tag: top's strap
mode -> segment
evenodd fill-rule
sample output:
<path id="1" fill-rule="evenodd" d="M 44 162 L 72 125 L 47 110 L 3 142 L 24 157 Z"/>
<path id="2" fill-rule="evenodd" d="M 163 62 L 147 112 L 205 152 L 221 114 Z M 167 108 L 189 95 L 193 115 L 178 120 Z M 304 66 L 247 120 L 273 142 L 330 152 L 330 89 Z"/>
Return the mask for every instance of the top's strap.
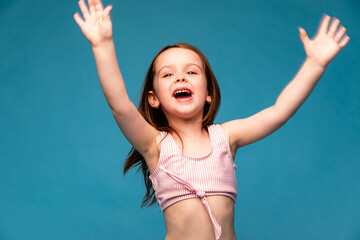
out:
<path id="1" fill-rule="evenodd" d="M 198 190 L 194 188 L 191 184 L 184 180 L 179 177 L 173 173 L 172 173 L 161 166 L 158 167 L 165 172 L 172 178 L 176 181 L 181 184 L 190 191 L 196 194 L 201 200 L 203 204 L 211 219 L 213 226 L 216 239 L 217 240 L 221 237 L 221 233 L 222 233 L 221 227 L 217 221 L 211 210 L 210 206 L 208 203 L 205 192 L 202 190 Z"/>

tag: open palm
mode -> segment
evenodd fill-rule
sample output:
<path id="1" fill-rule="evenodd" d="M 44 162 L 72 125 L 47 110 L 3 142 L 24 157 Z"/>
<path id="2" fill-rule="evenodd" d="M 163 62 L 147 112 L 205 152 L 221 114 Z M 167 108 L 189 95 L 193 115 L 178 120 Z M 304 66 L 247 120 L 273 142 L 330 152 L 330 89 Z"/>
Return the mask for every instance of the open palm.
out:
<path id="1" fill-rule="evenodd" d="M 110 12 L 112 9 L 112 5 L 108 6 L 104 9 L 102 4 L 100 0 L 88 0 L 89 9 L 86 5 L 85 0 L 80 0 L 79 5 L 83 18 L 79 14 L 78 12 L 74 14 L 74 19 L 81 29 L 84 35 L 94 47 L 95 46 L 104 41 L 112 38 L 112 25 L 110 17 Z"/>
<path id="2" fill-rule="evenodd" d="M 338 54 L 341 49 L 346 46 L 350 39 L 345 33 L 346 31 L 345 27 L 342 26 L 339 28 L 340 21 L 334 17 L 329 27 L 331 17 L 327 15 L 324 15 L 316 35 L 312 40 L 309 39 L 307 33 L 303 28 L 299 27 L 300 38 L 303 43 L 308 60 L 309 59 L 313 61 L 322 67 L 326 67 L 329 62 Z"/>

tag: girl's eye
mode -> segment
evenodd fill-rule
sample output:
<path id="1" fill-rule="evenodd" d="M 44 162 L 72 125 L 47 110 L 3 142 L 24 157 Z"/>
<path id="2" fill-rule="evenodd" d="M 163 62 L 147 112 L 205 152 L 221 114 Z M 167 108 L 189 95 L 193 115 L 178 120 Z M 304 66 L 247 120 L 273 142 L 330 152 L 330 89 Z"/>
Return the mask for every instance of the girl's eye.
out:
<path id="1" fill-rule="evenodd" d="M 188 73 L 189 75 L 193 75 L 197 73 L 193 71 L 189 71 Z"/>
<path id="2" fill-rule="evenodd" d="M 165 77 L 169 77 L 173 75 L 170 73 L 168 73 L 163 76 Z"/>

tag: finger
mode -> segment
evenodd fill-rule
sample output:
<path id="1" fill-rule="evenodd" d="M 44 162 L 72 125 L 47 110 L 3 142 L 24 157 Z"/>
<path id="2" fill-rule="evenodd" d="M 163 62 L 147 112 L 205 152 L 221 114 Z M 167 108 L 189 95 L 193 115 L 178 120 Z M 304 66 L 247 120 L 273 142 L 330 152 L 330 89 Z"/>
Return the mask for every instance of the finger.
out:
<path id="1" fill-rule="evenodd" d="M 339 43 L 340 48 L 342 48 L 346 46 L 350 39 L 349 36 L 345 35 Z"/>
<path id="2" fill-rule="evenodd" d="M 300 36 L 300 38 L 303 44 L 305 45 L 309 40 L 309 38 L 306 32 L 302 27 L 298 27 L 299 32 Z"/>
<path id="3" fill-rule="evenodd" d="M 79 26 L 79 27 L 83 27 L 82 26 L 84 23 L 84 21 L 80 16 L 78 12 L 77 11 L 74 15 L 74 19 Z"/>
<path id="4" fill-rule="evenodd" d="M 336 18 L 335 17 L 332 21 L 332 22 L 329 29 L 328 34 L 333 37 L 337 31 L 340 21 Z"/>
<path id="5" fill-rule="evenodd" d="M 319 28 L 318 33 L 327 33 L 328 28 L 331 17 L 329 15 L 325 14 L 324 15 Z"/>
<path id="6" fill-rule="evenodd" d="M 102 2 L 99 0 L 93 0 L 95 7 L 95 11 L 103 11 L 104 10 L 103 7 Z"/>
<path id="7" fill-rule="evenodd" d="M 110 13 L 112 9 L 112 7 L 114 6 L 110 5 L 108 6 L 104 9 L 103 16 L 104 19 L 110 18 Z"/>
<path id="8" fill-rule="evenodd" d="M 338 43 L 343 37 L 346 31 L 346 28 L 342 26 L 341 26 L 337 33 L 336 34 L 334 38 Z"/>
<path id="9" fill-rule="evenodd" d="M 85 0 L 80 0 L 79 3 L 78 3 L 82 14 L 86 22 L 86 20 L 87 20 L 89 16 L 89 12 L 87 7 L 84 1 Z"/>
<path id="10" fill-rule="evenodd" d="M 92 0 L 88 0 L 88 2 L 89 8 L 92 4 L 93 6 L 93 1 Z"/>
<path id="11" fill-rule="evenodd" d="M 90 5 L 89 6 L 91 16 L 93 14 L 95 14 L 95 9 L 94 4 L 92 4 Z M 89 0 L 89 2 L 90 2 L 90 1 Z"/>

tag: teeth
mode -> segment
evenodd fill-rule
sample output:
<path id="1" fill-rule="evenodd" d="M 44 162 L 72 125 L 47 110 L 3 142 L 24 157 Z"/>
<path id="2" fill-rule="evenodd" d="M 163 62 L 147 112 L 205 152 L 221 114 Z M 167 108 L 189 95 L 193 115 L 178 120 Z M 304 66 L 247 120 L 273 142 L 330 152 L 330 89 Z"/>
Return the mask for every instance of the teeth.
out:
<path id="1" fill-rule="evenodd" d="M 179 90 L 177 91 L 173 94 L 186 93 L 190 94 L 190 91 L 188 90 Z"/>

